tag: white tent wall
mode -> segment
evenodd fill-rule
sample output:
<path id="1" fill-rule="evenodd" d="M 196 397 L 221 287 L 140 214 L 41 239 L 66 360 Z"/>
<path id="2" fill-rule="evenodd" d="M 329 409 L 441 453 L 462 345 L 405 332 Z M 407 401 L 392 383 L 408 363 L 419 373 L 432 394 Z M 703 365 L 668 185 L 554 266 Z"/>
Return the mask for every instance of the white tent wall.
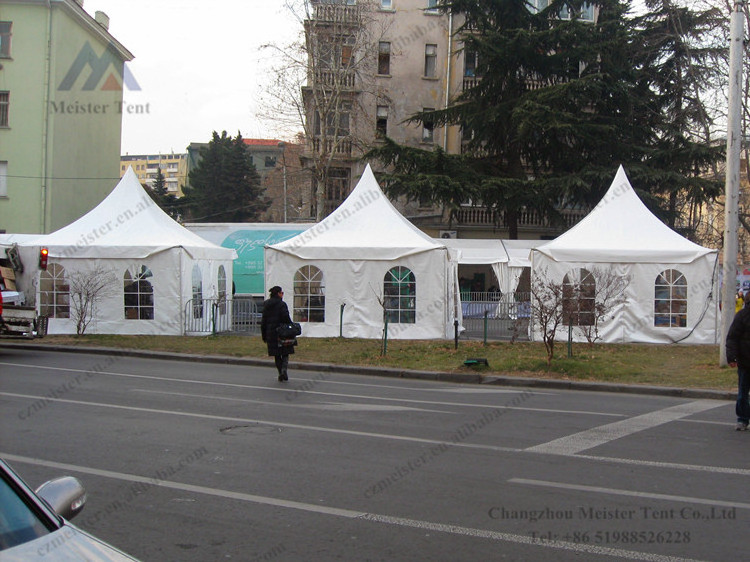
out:
<path id="1" fill-rule="evenodd" d="M 174 248 L 142 259 L 113 259 L 109 260 L 63 259 L 50 261 L 63 266 L 68 280 L 73 275 L 85 275 L 100 267 L 111 275 L 112 285 L 96 303 L 96 315 L 86 330 L 88 334 L 148 335 L 185 335 L 185 308 L 193 295 L 192 272 L 197 265 L 201 273 L 203 298 L 216 298 L 218 294 L 218 269 L 223 265 L 227 278 L 228 295 L 231 291 L 232 260 L 194 260 L 187 257 L 181 248 Z M 126 272 L 134 279 L 144 266 L 153 274 L 147 279 L 153 290 L 153 319 L 126 319 L 124 300 L 124 281 Z M 76 334 L 76 318 L 71 306 L 70 318 L 49 318 L 48 334 Z M 37 281 L 37 303 L 39 298 Z"/>
<path id="2" fill-rule="evenodd" d="M 290 313 L 294 318 L 294 303 L 293 290 L 295 273 L 304 266 L 313 265 L 322 271 L 325 290 L 325 322 L 303 322 L 303 335 L 311 337 L 337 337 L 341 332 L 344 337 L 374 339 L 382 337 L 384 324 L 382 307 L 379 301 L 383 296 L 383 283 L 387 273 L 391 268 L 399 266 L 407 267 L 414 273 L 416 284 L 416 322 L 412 324 L 389 324 L 388 335 L 389 339 L 440 339 L 451 336 L 453 328 L 453 287 L 451 266 L 445 248 L 417 253 L 394 260 L 306 260 L 266 247 L 266 286 L 280 285 L 285 291 L 285 299 L 290 309 Z M 341 304 L 345 305 L 343 313 L 343 327 L 341 321 Z M 361 254 L 366 255 L 364 247 Z"/>
<path id="3" fill-rule="evenodd" d="M 718 340 L 717 329 L 718 306 L 717 301 L 718 251 L 691 242 L 670 228 L 649 211 L 631 186 L 624 169 L 620 166 L 609 189 L 597 206 L 575 226 L 555 239 L 531 251 L 532 279 L 546 278 L 561 285 L 566 274 L 581 268 L 614 270 L 619 276 L 627 276 L 629 280 L 624 304 L 611 312 L 599 328 L 601 341 L 607 342 L 716 344 Z M 669 270 L 679 270 L 687 284 L 686 327 L 656 325 L 663 320 L 672 321 L 676 315 L 682 320 L 684 300 L 676 296 L 682 289 L 682 282 L 668 289 L 665 283 L 660 291 L 671 296 L 659 295 L 660 306 L 668 308 L 657 315 L 656 281 L 660 274 Z M 533 338 L 540 339 L 539 327 L 534 325 Z"/>
<path id="4" fill-rule="evenodd" d="M 717 283 L 716 254 L 711 254 L 689 264 L 615 263 L 556 262 L 541 254 L 535 253 L 533 258 L 532 281 L 542 278 L 561 284 L 566 274 L 579 268 L 590 270 L 603 269 L 614 271 L 618 276 L 630 278 L 625 294 L 625 302 L 611 311 L 599 326 L 599 334 L 603 343 L 661 343 L 716 344 L 718 316 L 716 294 Z M 687 327 L 669 327 L 655 326 L 655 282 L 660 273 L 670 269 L 676 269 L 684 275 L 688 284 Z M 557 340 L 568 340 L 568 326 L 561 326 L 558 331 Z M 538 325 L 533 324 L 532 337 L 533 341 L 541 341 L 541 333 Z M 573 341 L 582 342 L 586 341 L 581 332 L 573 327 Z"/>

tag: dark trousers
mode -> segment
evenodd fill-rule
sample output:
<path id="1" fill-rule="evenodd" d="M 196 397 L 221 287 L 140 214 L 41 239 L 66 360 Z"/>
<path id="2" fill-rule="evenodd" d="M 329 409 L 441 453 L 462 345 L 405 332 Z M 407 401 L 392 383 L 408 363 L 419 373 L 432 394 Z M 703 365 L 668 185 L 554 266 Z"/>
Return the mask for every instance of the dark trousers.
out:
<path id="1" fill-rule="evenodd" d="M 274 356 L 275 358 L 275 364 L 279 375 L 287 376 L 287 372 L 289 356 L 285 354 L 286 355 L 278 355 Z"/>
<path id="2" fill-rule="evenodd" d="M 750 389 L 750 370 L 745 367 L 738 365 L 738 392 L 736 404 L 736 409 L 737 421 L 746 424 L 750 421 L 750 403 L 749 399 Z"/>

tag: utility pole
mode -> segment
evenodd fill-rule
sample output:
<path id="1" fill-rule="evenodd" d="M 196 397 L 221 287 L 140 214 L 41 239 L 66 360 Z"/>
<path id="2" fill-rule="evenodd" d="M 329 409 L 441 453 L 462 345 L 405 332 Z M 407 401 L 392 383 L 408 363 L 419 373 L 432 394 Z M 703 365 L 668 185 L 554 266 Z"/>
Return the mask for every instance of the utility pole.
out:
<path id="1" fill-rule="evenodd" d="M 736 283 L 736 268 L 738 248 L 739 202 L 741 140 L 741 96 L 744 31 L 744 0 L 736 0 L 730 19 L 730 66 L 727 135 L 725 201 L 725 223 L 723 257 L 723 283 L 721 299 L 722 309 L 721 317 L 720 366 L 727 366 L 725 343 L 727 334 L 735 313 Z"/>
<path id="2" fill-rule="evenodd" d="M 286 143 L 282 141 L 278 142 L 278 147 L 282 149 L 283 185 L 283 222 L 287 224 L 287 171 L 285 157 L 285 151 Z"/>

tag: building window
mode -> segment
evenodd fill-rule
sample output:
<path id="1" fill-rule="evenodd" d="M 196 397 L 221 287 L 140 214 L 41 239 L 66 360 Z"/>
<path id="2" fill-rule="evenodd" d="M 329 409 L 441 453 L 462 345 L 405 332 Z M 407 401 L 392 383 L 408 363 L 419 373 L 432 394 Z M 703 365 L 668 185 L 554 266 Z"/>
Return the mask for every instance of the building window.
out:
<path id="1" fill-rule="evenodd" d="M 10 95 L 8 91 L 0 91 L 0 127 L 9 127 L 9 96 Z"/>
<path id="2" fill-rule="evenodd" d="M 203 304 L 202 277 L 202 272 L 199 266 L 195 264 L 192 270 L 192 310 L 193 318 L 196 319 L 203 318 Z"/>
<path id="3" fill-rule="evenodd" d="M 425 118 L 423 121 L 422 142 L 430 143 L 434 141 L 434 123 L 432 118 Z M 429 112 L 434 111 L 434 108 L 424 108 L 422 112 Z"/>
<path id="4" fill-rule="evenodd" d="M 424 76 L 428 78 L 432 78 L 436 77 L 437 63 L 437 44 L 427 44 L 425 47 L 425 53 Z"/>
<path id="5" fill-rule="evenodd" d="M 276 166 L 276 162 L 277 160 L 275 156 L 265 156 L 264 163 L 265 168 L 273 168 Z"/>
<path id="6" fill-rule="evenodd" d="M 389 270 L 386 274 L 384 280 L 384 304 L 385 314 L 389 323 L 408 323 L 412 324 L 416 322 L 416 284 L 415 277 L 411 270 L 402 266 L 398 266 Z"/>
<path id="7" fill-rule="evenodd" d="M 295 273 L 294 282 L 294 299 L 293 303 L 294 311 L 294 320 L 298 322 L 325 322 L 325 289 L 323 273 L 320 269 L 314 266 L 308 265 L 301 268 Z"/>
<path id="8" fill-rule="evenodd" d="M 378 55 L 378 75 L 390 75 L 390 64 L 391 42 L 379 42 Z"/>
<path id="9" fill-rule="evenodd" d="M 380 5 L 381 9 L 386 10 L 391 10 L 393 5 L 392 0 L 380 0 Z"/>
<path id="10" fill-rule="evenodd" d="M 438 0 L 427 0 L 427 6 L 426 11 L 429 13 L 434 13 L 438 12 L 437 5 L 438 7 Z"/>
<path id="11" fill-rule="evenodd" d="M 654 320 L 654 327 L 687 327 L 687 305 L 688 285 L 685 276 L 678 270 L 671 269 L 661 272 L 657 277 L 655 283 Z"/>
<path id="12" fill-rule="evenodd" d="M 464 57 L 464 77 L 474 77 L 478 76 L 477 70 L 478 58 L 478 53 L 473 50 L 465 50 Z"/>
<path id="13" fill-rule="evenodd" d="M 581 12 L 581 17 L 580 15 L 581 20 L 589 21 L 594 22 L 594 9 L 593 4 L 586 2 L 582 5 Z"/>
<path id="14" fill-rule="evenodd" d="M 7 197 L 8 195 L 7 181 L 8 171 L 8 161 L 0 161 L 0 197 Z"/>
<path id="15" fill-rule="evenodd" d="M 376 135 L 384 138 L 387 134 L 388 110 L 388 106 L 377 106 L 376 121 Z"/>
<path id="16" fill-rule="evenodd" d="M 326 187 L 325 191 L 326 195 L 325 212 L 326 215 L 332 213 L 344 200 L 349 195 L 350 177 L 350 170 L 347 168 L 331 168 L 326 179 Z"/>
<path id="17" fill-rule="evenodd" d="M 123 276 L 124 291 L 124 310 L 126 319 L 153 320 L 154 316 L 154 299 L 152 283 L 148 279 L 153 276 L 152 272 L 144 265 L 132 272 L 128 269 Z"/>
<path id="18" fill-rule="evenodd" d="M 65 278 L 65 270 L 62 265 L 55 263 L 49 263 L 47 269 L 41 272 L 40 277 L 40 315 L 52 318 L 70 318 L 69 291 L 69 285 Z"/>
<path id="19" fill-rule="evenodd" d="M 587 269 L 579 268 L 568 273 L 563 280 L 563 321 L 566 325 L 575 326 L 590 326 L 594 325 L 596 282 L 594 277 Z"/>
<path id="20" fill-rule="evenodd" d="M 349 135 L 349 120 L 351 105 L 347 103 L 343 103 L 337 108 L 333 108 L 325 115 L 326 129 L 326 135 L 331 138 L 338 137 L 345 137 Z M 315 117 L 315 135 L 321 135 L 321 118 L 320 113 L 316 112 Z"/>
<path id="21" fill-rule="evenodd" d="M 4 21 L 0 21 L 0 58 L 10 58 L 11 54 L 11 34 L 12 22 Z"/>

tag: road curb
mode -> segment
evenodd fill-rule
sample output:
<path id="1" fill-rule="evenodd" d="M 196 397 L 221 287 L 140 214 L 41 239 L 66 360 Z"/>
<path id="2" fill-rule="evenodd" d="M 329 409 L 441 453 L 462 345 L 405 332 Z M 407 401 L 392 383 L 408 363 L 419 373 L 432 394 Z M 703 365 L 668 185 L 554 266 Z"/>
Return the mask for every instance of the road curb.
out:
<path id="1" fill-rule="evenodd" d="M 397 369 L 385 367 L 337 365 L 333 364 L 300 362 L 292 364 L 294 367 L 325 372 L 411 379 L 430 380 L 441 382 L 569 390 L 666 396 L 696 399 L 736 400 L 736 394 L 729 391 L 643 385 L 632 385 L 586 381 L 490 375 L 484 376 L 478 373 L 460 373 Z M 0 342 L 0 348 L 19 348 L 45 351 L 138 357 L 142 358 L 190 361 L 206 363 L 274 367 L 274 361 L 267 359 L 226 356 L 207 356 L 181 353 L 114 348 L 50 345 L 19 342 Z"/>

